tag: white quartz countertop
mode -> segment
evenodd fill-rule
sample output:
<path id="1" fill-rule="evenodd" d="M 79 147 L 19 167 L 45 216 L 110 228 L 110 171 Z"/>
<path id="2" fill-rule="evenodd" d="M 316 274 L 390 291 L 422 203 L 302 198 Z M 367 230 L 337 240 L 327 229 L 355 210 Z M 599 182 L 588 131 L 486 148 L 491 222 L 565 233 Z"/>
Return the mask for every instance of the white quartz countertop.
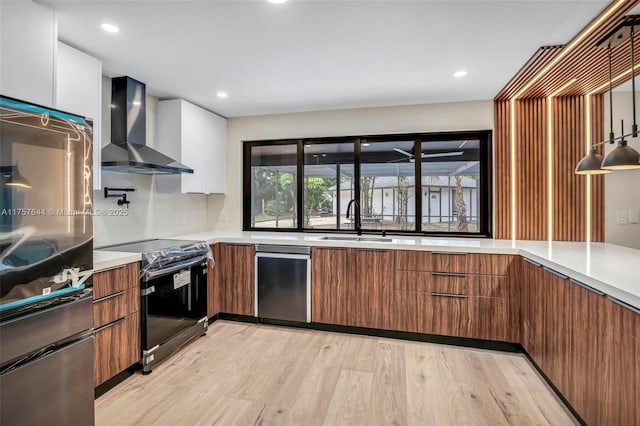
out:
<path id="1" fill-rule="evenodd" d="M 121 266 L 129 263 L 136 262 L 141 260 L 141 254 L 137 253 L 128 253 L 111 251 L 101 250 L 95 250 L 93 254 L 94 268 L 94 272 L 96 272 Z"/>
<path id="2" fill-rule="evenodd" d="M 493 239 L 417 237 L 405 236 L 386 236 L 391 241 L 331 241 L 322 238 L 330 234 L 300 233 L 247 232 L 206 232 L 171 236 L 172 239 L 203 241 L 213 244 L 219 242 L 247 244 L 298 245 L 321 247 L 344 247 L 396 249 L 495 254 L 517 254 L 569 277 L 640 310 L 640 250 L 602 243 L 527 241 L 497 240 Z M 122 264 L 140 260 L 141 255 L 100 251 L 96 251 L 100 257 L 94 255 L 94 269 L 98 270 L 116 266 L 119 258 Z M 380 238 L 380 235 L 364 235 L 363 238 Z"/>

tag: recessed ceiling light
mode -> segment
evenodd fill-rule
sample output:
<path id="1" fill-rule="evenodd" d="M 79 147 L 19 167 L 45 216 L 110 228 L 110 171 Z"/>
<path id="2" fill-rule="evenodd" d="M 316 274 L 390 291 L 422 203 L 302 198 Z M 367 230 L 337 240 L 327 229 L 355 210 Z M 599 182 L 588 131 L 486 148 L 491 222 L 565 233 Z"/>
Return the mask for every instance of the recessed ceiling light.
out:
<path id="1" fill-rule="evenodd" d="M 457 78 L 461 78 L 467 75 L 467 71 L 463 70 L 458 70 L 460 71 L 456 71 L 453 75 Z"/>
<path id="2" fill-rule="evenodd" d="M 328 155 L 325 153 L 323 153 L 322 156 L 325 157 Z"/>
<path id="3" fill-rule="evenodd" d="M 366 147 L 370 146 L 370 143 L 363 143 L 362 146 Z"/>
<path id="4" fill-rule="evenodd" d="M 282 4 L 286 2 L 288 0 L 266 0 L 269 2 L 275 4 Z"/>
<path id="5" fill-rule="evenodd" d="M 228 93 L 223 91 L 218 91 L 217 93 L 217 97 L 223 99 L 229 98 L 228 97 Z"/>
<path id="6" fill-rule="evenodd" d="M 306 144 L 308 145 L 306 145 L 304 146 L 308 148 L 312 146 L 310 144 Z"/>
<path id="7" fill-rule="evenodd" d="M 119 32 L 119 28 L 115 25 L 110 23 L 106 23 L 106 22 L 101 24 L 101 28 L 106 31 L 112 33 L 117 33 Z"/>

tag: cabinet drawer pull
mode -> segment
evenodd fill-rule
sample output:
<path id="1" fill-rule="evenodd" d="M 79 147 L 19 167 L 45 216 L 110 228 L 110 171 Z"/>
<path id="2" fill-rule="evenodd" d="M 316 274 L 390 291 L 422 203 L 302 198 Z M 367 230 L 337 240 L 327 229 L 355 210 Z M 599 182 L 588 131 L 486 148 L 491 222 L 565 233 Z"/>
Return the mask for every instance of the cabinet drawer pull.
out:
<path id="1" fill-rule="evenodd" d="M 94 303 L 102 302 L 103 301 L 109 299 L 125 294 L 128 290 L 123 290 L 118 292 L 117 292 L 94 300 Z"/>
<path id="2" fill-rule="evenodd" d="M 463 277 L 467 277 L 468 274 L 464 273 L 444 272 L 431 272 L 431 275 L 434 276 L 446 276 Z"/>
<path id="3" fill-rule="evenodd" d="M 122 317 L 122 318 L 116 320 L 102 326 L 96 329 L 94 329 L 94 333 L 98 332 L 116 325 L 124 321 L 126 317 Z"/>
<path id="4" fill-rule="evenodd" d="M 579 286 L 587 290 L 597 294 L 601 296 L 603 296 L 606 294 L 588 285 L 576 280 L 572 278 L 570 278 L 570 282 Z"/>
<path id="5" fill-rule="evenodd" d="M 565 280 L 569 278 L 569 277 L 548 267 L 544 266 L 543 268 L 544 270 Z"/>
<path id="6" fill-rule="evenodd" d="M 640 309 L 637 308 L 632 306 L 627 303 L 608 295 L 607 297 L 614 303 L 633 312 L 637 313 L 635 314 L 640 314 Z"/>
<path id="7" fill-rule="evenodd" d="M 522 259 L 529 263 L 533 265 L 538 267 L 542 266 L 541 264 L 532 260 L 527 258 L 524 258 Z"/>
<path id="8" fill-rule="evenodd" d="M 389 249 L 385 249 L 367 248 L 358 248 L 357 251 L 361 251 L 378 252 L 387 252 L 388 250 Z"/>
<path id="9" fill-rule="evenodd" d="M 431 296 L 445 297 L 460 298 L 466 298 L 469 296 L 460 294 L 443 293 L 435 292 L 431 292 Z"/>
<path id="10" fill-rule="evenodd" d="M 465 255 L 468 253 L 454 252 L 448 252 L 436 251 L 432 251 L 432 254 L 445 255 L 466 256 Z"/>

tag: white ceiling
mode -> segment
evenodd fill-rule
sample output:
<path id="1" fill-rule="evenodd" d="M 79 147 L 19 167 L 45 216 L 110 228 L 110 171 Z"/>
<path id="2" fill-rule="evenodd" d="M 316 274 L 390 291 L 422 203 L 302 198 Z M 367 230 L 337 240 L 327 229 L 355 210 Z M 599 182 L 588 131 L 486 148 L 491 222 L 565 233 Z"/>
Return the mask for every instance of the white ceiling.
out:
<path id="1" fill-rule="evenodd" d="M 151 1 L 41 0 L 58 12 L 60 39 L 101 59 L 106 75 L 128 75 L 147 83 L 148 92 L 162 98 L 181 97 L 227 117 L 288 112 L 492 99 L 540 45 L 565 44 L 608 4 L 607 0 L 536 1 L 516 0 L 489 1 L 369 0 L 291 0 L 279 6 L 263 0 Z M 119 25 L 119 34 L 109 34 L 99 28 L 104 21 Z M 458 69 L 468 70 L 468 77 L 457 79 L 451 75 Z M 217 90 L 225 90 L 230 96 L 223 100 L 216 97 Z"/>

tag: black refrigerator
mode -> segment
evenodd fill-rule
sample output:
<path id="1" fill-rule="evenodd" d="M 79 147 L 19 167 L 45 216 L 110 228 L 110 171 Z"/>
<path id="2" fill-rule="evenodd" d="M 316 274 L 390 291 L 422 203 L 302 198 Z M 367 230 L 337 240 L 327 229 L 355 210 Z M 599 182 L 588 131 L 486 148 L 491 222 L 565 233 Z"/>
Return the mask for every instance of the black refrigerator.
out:
<path id="1" fill-rule="evenodd" d="M 15 425 L 94 425 L 92 277 L 93 262 L 92 179 L 92 123 L 82 117 L 0 96 L 0 424 L 4 426 Z"/>

